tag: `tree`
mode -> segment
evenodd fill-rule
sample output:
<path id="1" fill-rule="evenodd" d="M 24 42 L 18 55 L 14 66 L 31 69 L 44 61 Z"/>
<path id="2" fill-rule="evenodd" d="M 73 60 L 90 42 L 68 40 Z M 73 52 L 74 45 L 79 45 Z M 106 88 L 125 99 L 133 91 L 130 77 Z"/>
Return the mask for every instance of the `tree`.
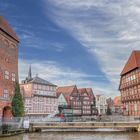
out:
<path id="1" fill-rule="evenodd" d="M 24 114 L 24 107 L 21 93 L 20 92 L 20 87 L 18 82 L 16 82 L 15 87 L 15 91 L 12 101 L 12 113 L 14 117 L 22 117 Z"/>
<path id="2" fill-rule="evenodd" d="M 106 115 L 112 115 L 111 109 L 110 108 L 108 104 Z"/>

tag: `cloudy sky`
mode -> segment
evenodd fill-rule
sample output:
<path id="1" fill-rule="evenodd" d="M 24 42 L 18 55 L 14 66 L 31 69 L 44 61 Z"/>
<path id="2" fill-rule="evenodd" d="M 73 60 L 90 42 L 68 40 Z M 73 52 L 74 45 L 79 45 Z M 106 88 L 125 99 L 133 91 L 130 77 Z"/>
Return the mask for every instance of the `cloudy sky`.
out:
<path id="1" fill-rule="evenodd" d="M 118 90 L 120 73 L 124 66 L 132 50 L 140 48 L 140 0 L 73 0 L 23 0 L 25 1 L 17 0 L 0 0 L 0 15 L 4 16 L 17 34 L 20 39 L 19 50 L 19 70 L 20 80 L 24 79 L 27 74 L 30 63 L 32 66 L 33 75 L 37 74 L 41 77 L 59 86 L 66 85 L 76 85 L 80 87 L 92 87 L 95 94 L 102 94 L 114 96 L 119 94 Z"/>

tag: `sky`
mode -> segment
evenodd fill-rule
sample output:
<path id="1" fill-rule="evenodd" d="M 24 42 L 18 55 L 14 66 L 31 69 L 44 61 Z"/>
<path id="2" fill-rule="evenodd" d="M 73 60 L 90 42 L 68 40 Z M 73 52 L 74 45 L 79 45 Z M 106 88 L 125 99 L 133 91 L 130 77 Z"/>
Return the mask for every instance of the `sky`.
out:
<path id="1" fill-rule="evenodd" d="M 33 76 L 37 75 L 59 86 L 68 85 L 76 85 L 79 87 L 92 87 L 94 94 L 103 94 L 107 96 L 115 96 L 120 94 L 118 90 L 119 84 L 120 74 L 126 62 L 132 51 L 140 49 L 140 1 L 138 0 L 90 0 L 23 0 L 0 0 L 0 15 L 4 16 L 13 29 L 16 33 L 20 40 L 19 49 L 19 77 L 22 81 L 27 75 L 29 67 L 31 64 Z"/>

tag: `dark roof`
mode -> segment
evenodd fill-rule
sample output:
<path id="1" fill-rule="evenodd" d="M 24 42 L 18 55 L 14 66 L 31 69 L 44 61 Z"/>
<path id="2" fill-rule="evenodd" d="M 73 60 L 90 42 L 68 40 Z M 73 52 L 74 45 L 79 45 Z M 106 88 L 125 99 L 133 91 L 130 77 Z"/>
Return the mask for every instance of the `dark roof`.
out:
<path id="1" fill-rule="evenodd" d="M 128 60 L 123 69 L 121 73 L 121 75 L 123 75 L 127 73 L 136 68 L 140 67 L 140 51 L 138 50 L 136 50 L 132 52 L 131 55 Z"/>
<path id="2" fill-rule="evenodd" d="M 19 41 L 18 37 L 17 37 L 15 32 L 13 30 L 8 23 L 4 18 L 5 17 L 0 16 L 0 29 L 6 33 L 8 35 L 14 39 L 18 42 L 19 42 Z"/>
<path id="3" fill-rule="evenodd" d="M 42 84 L 46 85 L 57 86 L 53 84 L 37 76 L 33 78 L 28 82 L 33 83 Z"/>

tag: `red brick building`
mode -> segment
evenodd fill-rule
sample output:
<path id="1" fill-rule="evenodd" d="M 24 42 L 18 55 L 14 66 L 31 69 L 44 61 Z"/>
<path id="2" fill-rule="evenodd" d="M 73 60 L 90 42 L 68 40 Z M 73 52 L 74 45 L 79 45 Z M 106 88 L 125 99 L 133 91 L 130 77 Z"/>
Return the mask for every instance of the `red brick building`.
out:
<path id="1" fill-rule="evenodd" d="M 10 112 L 11 106 L 11 101 L 14 91 L 14 89 L 15 81 L 19 80 L 18 79 L 18 48 L 17 46 L 19 42 L 19 40 L 16 35 L 15 33 L 4 18 L 1 15 L 0 18 L 0 117 L 7 117 L 11 116 L 11 110 Z"/>
<path id="2" fill-rule="evenodd" d="M 119 89 L 121 93 L 121 98 L 123 113 L 125 115 L 136 116 L 140 116 L 140 51 L 133 51 L 127 62 L 124 67 L 121 73 L 121 76 Z"/>

